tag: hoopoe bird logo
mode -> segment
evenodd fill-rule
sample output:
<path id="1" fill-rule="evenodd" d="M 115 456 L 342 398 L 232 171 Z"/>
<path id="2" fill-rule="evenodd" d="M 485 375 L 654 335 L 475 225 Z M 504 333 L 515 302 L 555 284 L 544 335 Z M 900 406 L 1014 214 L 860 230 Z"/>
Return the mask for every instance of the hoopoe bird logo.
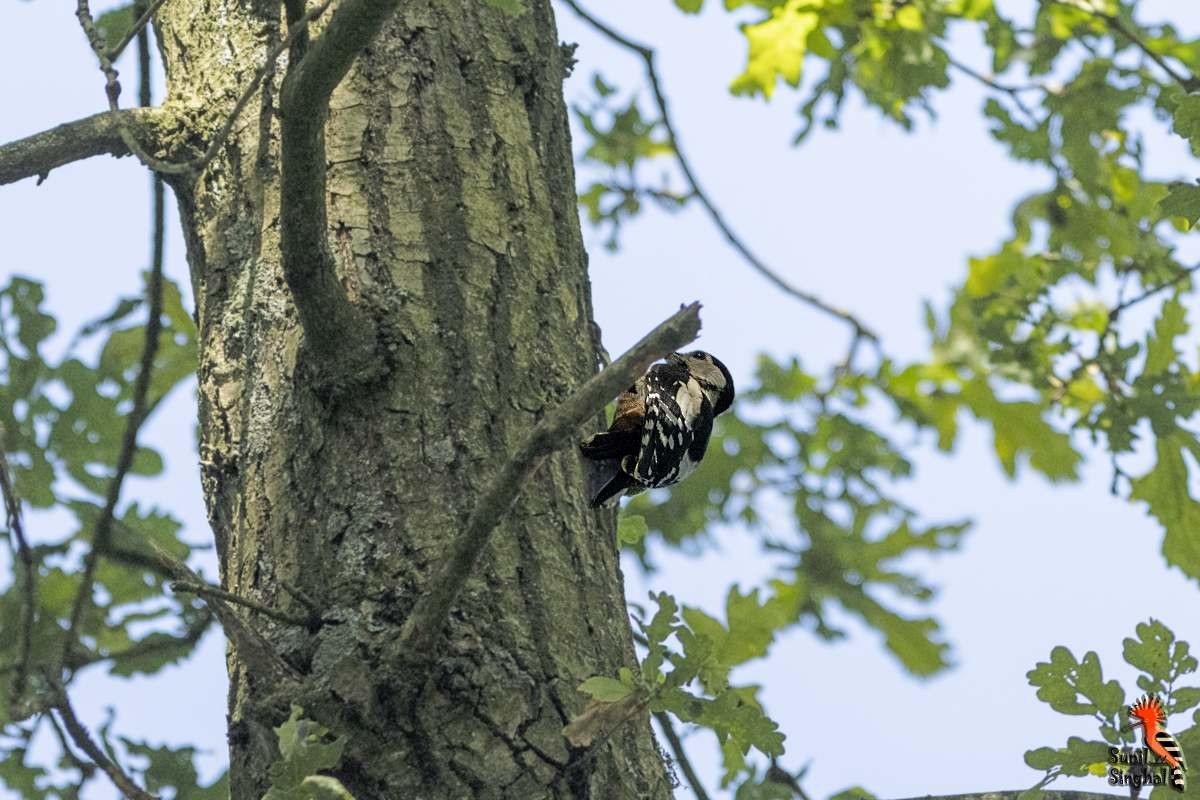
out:
<path id="1" fill-rule="evenodd" d="M 1129 708 L 1129 714 L 1134 720 L 1131 727 L 1142 726 L 1144 745 L 1169 767 L 1172 789 L 1182 793 L 1185 788 L 1185 777 L 1186 767 L 1183 752 L 1175 737 L 1163 727 L 1166 721 L 1166 713 L 1157 695 L 1145 695 L 1133 703 Z"/>

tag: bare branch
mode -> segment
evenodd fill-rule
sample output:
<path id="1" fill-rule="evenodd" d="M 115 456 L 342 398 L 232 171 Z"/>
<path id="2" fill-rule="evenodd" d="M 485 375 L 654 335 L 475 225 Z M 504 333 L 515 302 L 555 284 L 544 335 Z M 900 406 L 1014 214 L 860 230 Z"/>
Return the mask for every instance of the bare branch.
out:
<path id="1" fill-rule="evenodd" d="M 397 657 L 413 662 L 432 660 L 442 626 L 456 598 L 469 577 L 496 527 L 543 458 L 561 447 L 575 429 L 645 372 L 652 363 L 695 339 L 700 329 L 699 302 L 683 308 L 654 329 L 622 356 L 589 380 L 561 404 L 548 413 L 495 475 L 478 499 L 465 528 L 451 544 L 441 565 L 408 617 L 394 646 Z"/>
<path id="2" fill-rule="evenodd" d="M 281 681 L 294 682 L 300 679 L 300 673 L 280 655 L 263 636 L 241 619 L 226 598 L 207 591 L 201 594 L 221 624 L 228 639 L 232 642 L 242 658 L 254 668 Z M 207 583 L 185 564 L 156 547 L 153 555 L 158 562 L 161 572 L 172 576 L 177 583 L 199 587 L 209 587 Z"/>
<path id="3" fill-rule="evenodd" d="M 313 598 L 296 586 L 286 581 L 279 581 L 279 585 L 294 599 L 303 605 L 309 613 L 312 618 L 319 619 L 322 611 L 320 604 L 316 602 Z"/>
<path id="4" fill-rule="evenodd" d="M 106 774 L 121 793 L 130 800 L 158 800 L 155 796 L 150 794 L 137 785 L 123 769 L 106 755 L 77 717 L 71 705 L 66 691 L 56 675 L 47 670 L 45 676 L 56 695 L 53 704 L 60 716 L 67 733 L 76 746 L 85 753 L 90 760 Z"/>
<path id="5" fill-rule="evenodd" d="M 951 67 L 993 90 L 1008 95 L 1017 107 L 1028 120 L 1035 121 L 1036 117 L 1021 95 L 1026 92 L 1033 91 L 1051 92 L 1051 87 L 1040 84 L 1020 86 L 1005 84 L 998 81 L 993 77 L 982 73 L 970 66 L 951 57 L 948 57 L 948 62 Z"/>
<path id="6" fill-rule="evenodd" d="M 1160 292 L 1178 285 L 1190 277 L 1200 269 L 1200 263 L 1181 270 L 1177 275 L 1161 284 L 1149 288 L 1135 296 L 1121 302 L 1109 311 L 1109 323 L 1115 322 L 1123 311 L 1146 300 Z"/>
<path id="7" fill-rule="evenodd" d="M 1119 17 L 1087 8 L 1093 15 L 1101 19 L 1113 30 L 1120 34 L 1155 63 L 1174 81 L 1189 92 L 1200 90 L 1200 79 L 1176 70 L 1163 56 L 1156 52 L 1134 31 L 1129 28 Z"/>
<path id="8" fill-rule="evenodd" d="M 689 786 L 697 800 L 711 800 L 709 796 L 689 759 L 667 711 L 653 712 L 653 716 L 658 723 L 667 741 L 675 762 L 680 767 Z"/>
<path id="9" fill-rule="evenodd" d="M 575 0 L 562 0 L 566 5 L 587 24 L 610 40 L 638 55 L 644 62 L 646 76 L 650 86 L 677 163 L 690 189 L 729 244 L 750 267 L 787 295 L 825 314 L 833 317 L 851 326 L 855 332 L 875 344 L 879 342 L 877 334 L 849 311 L 830 304 L 814 294 L 794 286 L 757 256 L 728 223 L 709 195 L 701 187 L 689 160 L 684 153 L 656 67 L 654 50 L 625 36 L 589 13 Z"/>
<path id="10" fill-rule="evenodd" d="M 21 703 L 25 691 L 30 667 L 37 595 L 35 564 L 24 530 L 20 503 L 11 480 L 9 467 L 0 436 L 0 482 L 6 514 L 6 524 L 16 543 L 14 564 L 19 563 L 22 576 L 22 610 L 19 628 L 18 654 L 14 679 L 10 689 L 10 707 L 15 710 Z"/>
<path id="11" fill-rule="evenodd" d="M 84 611 L 91 603 L 96 567 L 108 548 L 116 511 L 125 477 L 132 466 L 137 448 L 137 437 L 148 415 L 148 398 L 151 375 L 158 349 L 163 303 L 163 286 L 161 237 L 156 236 L 155 259 L 151 266 L 147 287 L 149 309 L 139 369 L 132 392 L 133 399 L 114 473 L 109 482 L 104 508 L 93 532 L 92 545 L 85 558 L 81 578 L 63 641 L 62 664 L 66 664 L 73 648 Z"/>
<path id="12" fill-rule="evenodd" d="M 104 112 L 67 123 L 13 142 L 0 146 L 0 186 L 37 176 L 39 184 L 54 168 L 99 155 L 108 154 L 119 157 L 129 155 L 130 151 L 120 132 L 122 126 L 140 137 L 148 136 L 156 123 L 160 123 L 169 115 L 158 109 L 132 109 L 116 112 Z"/>
<path id="13" fill-rule="evenodd" d="M 361 310 L 354 307 L 336 278 L 334 259 L 327 240 L 325 125 L 331 95 L 362 50 L 369 45 L 398 6 L 400 0 L 342 0 L 320 36 L 309 43 L 302 58 L 289 63 L 281 90 L 281 242 L 284 274 L 297 307 L 308 345 L 318 353 L 322 365 L 348 375 L 370 373 L 377 368 L 374 352 L 374 325 Z M 288 6 L 289 16 L 295 12 L 294 2 Z"/>
<path id="14" fill-rule="evenodd" d="M 215 599 L 242 606 L 275 620 L 291 625 L 302 627 L 311 627 L 316 621 L 313 617 L 293 615 L 251 599 L 243 597 L 215 586 L 206 583 L 181 580 L 171 582 L 171 590 L 177 593 L 186 593 L 199 595 L 207 599 Z"/>
<path id="15" fill-rule="evenodd" d="M 96 768 L 94 764 L 78 756 L 70 743 L 64 730 L 52 712 L 46 711 L 42 716 L 46 719 L 59 742 L 65 758 L 74 768 L 80 770 L 81 778 L 80 787 L 95 774 Z"/>
<path id="16" fill-rule="evenodd" d="M 153 16 L 166 0 L 156 0 L 143 12 L 123 38 L 117 45 L 107 51 L 107 56 L 110 61 L 116 61 L 131 41 L 143 33 Z M 141 75 L 149 74 L 142 64 Z M 145 101 L 141 105 L 149 105 Z"/>

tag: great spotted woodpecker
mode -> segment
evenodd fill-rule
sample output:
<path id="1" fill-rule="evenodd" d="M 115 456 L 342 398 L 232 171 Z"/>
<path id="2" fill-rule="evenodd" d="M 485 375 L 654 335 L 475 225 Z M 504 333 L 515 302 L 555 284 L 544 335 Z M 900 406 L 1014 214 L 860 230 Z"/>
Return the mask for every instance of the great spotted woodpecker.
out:
<path id="1" fill-rule="evenodd" d="M 607 466 L 603 484 L 589 502 L 592 508 L 614 504 L 622 496 L 677 483 L 691 473 L 705 455 L 715 417 L 731 407 L 735 393 L 733 379 L 723 363 L 703 350 L 684 354 L 674 353 L 667 357 L 665 364 L 655 364 L 632 386 L 619 396 L 613 421 L 608 431 L 595 434 L 581 443 L 583 456 Z"/>

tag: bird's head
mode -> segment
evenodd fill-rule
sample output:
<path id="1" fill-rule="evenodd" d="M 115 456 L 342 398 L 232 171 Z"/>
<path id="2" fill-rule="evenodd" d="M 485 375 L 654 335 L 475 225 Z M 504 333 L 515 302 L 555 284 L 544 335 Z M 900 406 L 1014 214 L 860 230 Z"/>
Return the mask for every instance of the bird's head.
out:
<path id="1" fill-rule="evenodd" d="M 713 405 L 714 415 L 719 415 L 728 409 L 732 404 L 735 394 L 734 382 L 730 373 L 726 367 L 719 359 L 704 351 L 699 350 L 686 353 L 672 353 L 667 359 L 672 362 L 684 366 L 691 376 L 695 378 Z"/>

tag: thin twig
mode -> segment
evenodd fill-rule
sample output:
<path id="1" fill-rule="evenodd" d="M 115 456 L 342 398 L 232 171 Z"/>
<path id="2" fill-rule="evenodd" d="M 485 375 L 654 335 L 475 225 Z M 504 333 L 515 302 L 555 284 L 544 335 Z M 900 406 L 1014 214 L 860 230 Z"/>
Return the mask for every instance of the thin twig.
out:
<path id="1" fill-rule="evenodd" d="M 497 526 L 531 475 L 545 457 L 561 447 L 577 427 L 643 374 L 652 363 L 695 339 L 700 330 L 699 303 L 693 303 L 677 312 L 644 337 L 627 352 L 588 381 L 561 404 L 549 412 L 492 478 L 487 488 L 478 498 L 465 527 L 450 545 L 439 569 L 430 579 L 394 643 L 395 656 L 410 662 L 430 662 L 436 655 L 436 647 L 445 619 Z"/>
<path id="2" fill-rule="evenodd" d="M 154 0 L 152 4 L 141 14 L 132 27 L 118 44 L 107 51 L 107 58 L 114 63 L 133 39 L 140 36 L 145 31 L 148 24 L 159 8 L 167 0 Z M 142 103 L 143 107 L 148 105 L 147 101 Z M 139 7 L 145 4 L 138 3 Z M 146 74 L 143 70 L 141 74 Z"/>
<path id="3" fill-rule="evenodd" d="M 146 166 L 158 172 L 170 174 L 181 174 L 189 171 L 187 166 L 162 160 L 150 155 L 138 141 L 131 128 L 126 124 L 126 120 L 120 113 L 119 99 L 121 91 L 119 75 L 107 53 L 102 35 L 96 26 L 89 7 L 89 0 L 77 0 L 76 16 L 93 52 L 106 79 L 106 94 L 110 115 L 118 133 L 128 149 Z"/>
<path id="4" fill-rule="evenodd" d="M 322 610 L 320 604 L 298 587 L 286 581 L 280 581 L 279 584 L 289 595 L 302 604 L 313 618 L 319 618 Z"/>
<path id="5" fill-rule="evenodd" d="M 1173 80 L 1187 91 L 1191 92 L 1200 89 L 1200 79 L 1179 72 L 1169 64 L 1163 56 L 1156 52 L 1135 32 L 1131 30 L 1118 16 L 1102 12 L 1096 9 L 1063 0 L 1057 0 L 1060 4 L 1083 10 L 1102 20 L 1112 29 L 1120 34 L 1155 63 Z"/>
<path id="6" fill-rule="evenodd" d="M 150 379 L 158 349 L 163 302 L 163 270 L 161 244 L 156 238 L 155 260 L 151 265 L 147 287 L 149 311 L 146 324 L 141 359 L 133 390 L 133 406 L 129 414 L 114 473 L 108 484 L 105 504 L 94 530 L 91 548 L 85 557 L 80 584 L 74 600 L 63 642 L 62 663 L 66 664 L 72 651 L 85 608 L 90 604 L 96 569 L 109 544 L 116 510 L 125 477 L 132 466 L 137 449 L 137 437 L 147 417 Z"/>
<path id="7" fill-rule="evenodd" d="M 1048 87 L 1039 85 L 1023 86 L 1016 86 L 1000 83 L 993 78 L 978 71 L 968 65 L 948 56 L 948 64 L 953 68 L 982 84 L 994 90 L 1008 95 L 1024 115 L 1031 121 L 1037 119 L 1032 110 L 1021 97 L 1022 92 L 1033 90 L 1049 91 Z"/>
<path id="8" fill-rule="evenodd" d="M 697 800 L 711 800 L 692 764 L 667 712 L 659 711 L 652 714 L 658 723 L 671 750 L 675 763 L 679 765 L 691 789 Z"/>
<path id="9" fill-rule="evenodd" d="M 786 787 L 797 800 L 811 800 L 808 794 L 799 783 L 809 767 L 805 766 L 798 774 L 793 774 L 780 766 L 777 758 L 772 758 L 765 776 L 767 780 Z"/>
<path id="10" fill-rule="evenodd" d="M 612 41 L 638 55 L 644 62 L 646 75 L 677 163 L 694 196 L 702 205 L 715 225 L 727 241 L 742 257 L 749 266 L 786 294 L 825 314 L 836 318 L 849 325 L 859 334 L 876 345 L 880 342 L 877 334 L 849 311 L 830 304 L 814 294 L 794 286 L 758 257 L 731 227 L 708 194 L 701 187 L 689 160 L 684 154 L 681 142 L 672 119 L 656 66 L 654 50 L 625 36 L 587 11 L 575 0 L 562 0 L 566 5 L 587 24 Z"/>
<path id="11" fill-rule="evenodd" d="M 24 694 L 30 669 L 37 594 L 35 564 L 24 530 L 20 503 L 11 480 L 9 468 L 3 445 L 3 436 L 0 434 L 0 482 L 6 514 L 6 524 L 16 543 L 16 557 L 14 561 L 19 563 L 22 576 L 22 609 L 19 627 L 18 654 L 14 679 L 10 689 L 10 707 L 15 710 L 19 705 Z"/>
<path id="12" fill-rule="evenodd" d="M 78 748 L 84 752 L 91 761 L 105 773 L 120 792 L 131 800 L 158 800 L 155 796 L 150 794 L 136 784 L 128 774 L 114 761 L 107 756 L 75 714 L 66 691 L 55 674 L 46 669 L 45 676 L 56 695 L 53 706 L 58 712 L 68 735 Z"/>
<path id="13" fill-rule="evenodd" d="M 1162 291 L 1173 287 L 1182 282 L 1200 269 L 1200 263 L 1182 270 L 1171 279 L 1159 285 L 1147 289 L 1141 293 L 1118 304 L 1109 311 L 1109 317 L 1110 323 L 1116 321 L 1122 312 L 1130 307 L 1138 304 Z"/>
<path id="14" fill-rule="evenodd" d="M 284 623 L 301 627 L 310 627 L 314 620 L 310 617 L 293 615 L 254 600 L 246 598 L 212 585 L 189 581 L 175 580 L 170 585 L 172 592 L 195 594 L 203 597 L 216 599 L 245 607 L 270 618 Z"/>
<path id="15" fill-rule="evenodd" d="M 220 622 L 228 640 L 233 644 L 240 658 L 253 668 L 268 674 L 275 679 L 289 683 L 297 683 L 301 677 L 298 671 L 282 657 L 260 633 L 245 622 L 233 610 L 232 603 L 224 598 L 208 593 L 197 595 L 202 597 Z M 154 556 L 158 561 L 161 571 L 172 576 L 176 582 L 200 586 L 209 586 L 205 581 L 185 564 L 159 548 L 153 546 Z"/>

